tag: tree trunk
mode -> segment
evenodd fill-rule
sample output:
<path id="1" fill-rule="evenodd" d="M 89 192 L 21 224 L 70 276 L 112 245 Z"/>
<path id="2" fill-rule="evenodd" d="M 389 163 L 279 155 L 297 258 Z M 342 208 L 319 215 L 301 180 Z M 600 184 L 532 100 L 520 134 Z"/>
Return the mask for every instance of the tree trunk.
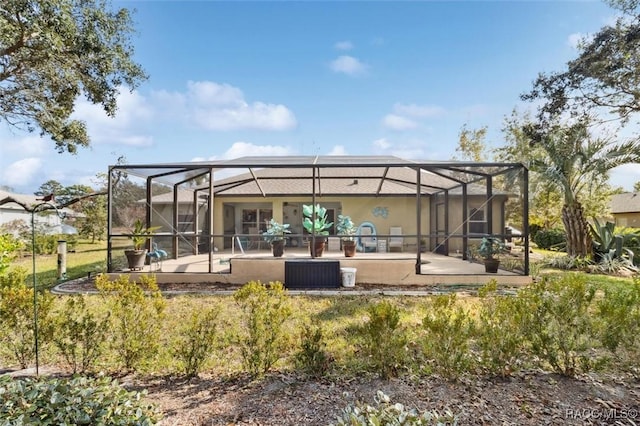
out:
<path id="1" fill-rule="evenodd" d="M 574 256 L 587 257 L 592 255 L 592 242 L 588 224 L 583 215 L 583 209 L 580 203 L 576 201 L 569 205 L 564 205 L 562 211 L 562 219 L 567 236 L 567 254 Z"/>

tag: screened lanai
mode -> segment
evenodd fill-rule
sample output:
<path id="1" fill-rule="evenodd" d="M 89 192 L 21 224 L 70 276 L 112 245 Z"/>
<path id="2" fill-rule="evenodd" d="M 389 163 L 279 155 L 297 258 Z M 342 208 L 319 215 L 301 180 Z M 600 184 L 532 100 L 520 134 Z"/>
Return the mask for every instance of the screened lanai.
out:
<path id="1" fill-rule="evenodd" d="M 459 265 L 477 260 L 476 249 L 481 238 L 487 236 L 500 237 L 512 250 L 503 260 L 502 268 L 505 273 L 527 276 L 529 271 L 528 208 L 528 170 L 520 163 L 441 162 L 408 160 L 390 156 L 288 156 L 284 157 L 246 157 L 230 160 L 178 163 L 113 165 L 109 170 L 108 237 L 108 270 L 113 273 L 122 269 L 122 250 L 130 243 L 132 220 L 139 219 L 149 227 L 155 227 L 153 236 L 147 243 L 149 249 L 160 246 L 168 254 L 167 265 L 177 265 L 172 272 L 187 271 L 190 259 L 201 265 L 200 274 L 229 273 L 235 260 L 269 258 L 270 248 L 262 236 L 271 218 L 290 225 L 291 234 L 287 235 L 287 254 L 311 257 L 307 246 L 319 237 L 302 229 L 302 206 L 310 204 L 326 207 L 331 221 L 335 222 L 339 215 L 349 215 L 357 226 L 372 228 L 376 242 L 372 248 L 362 247 L 353 261 L 376 257 L 378 263 L 395 258 L 410 261 L 414 275 L 429 275 L 428 264 L 439 258 L 460 261 Z M 341 237 L 334 225 L 329 231 L 329 245 L 339 250 Z M 452 274 L 466 274 L 462 268 L 453 267 Z"/>

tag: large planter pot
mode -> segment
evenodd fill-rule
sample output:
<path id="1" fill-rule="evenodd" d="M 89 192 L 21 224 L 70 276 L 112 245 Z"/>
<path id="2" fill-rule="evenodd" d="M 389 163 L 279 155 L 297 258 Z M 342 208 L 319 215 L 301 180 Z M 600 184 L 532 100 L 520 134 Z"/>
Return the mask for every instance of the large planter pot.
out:
<path id="1" fill-rule="evenodd" d="M 354 241 L 347 240 L 342 243 L 345 256 L 346 257 L 354 257 L 356 252 L 356 242 Z"/>
<path id="2" fill-rule="evenodd" d="M 128 262 L 128 266 L 131 271 L 138 271 L 142 270 L 145 264 L 147 249 L 141 250 L 125 250 L 125 254 Z"/>
<path id="3" fill-rule="evenodd" d="M 272 252 L 274 257 L 282 257 L 284 253 L 284 240 L 276 240 L 271 243 L 272 247 Z"/>
<path id="4" fill-rule="evenodd" d="M 325 247 L 325 242 L 326 242 L 325 238 L 317 238 L 315 239 L 315 243 L 314 245 L 311 241 L 310 248 L 310 252 L 312 257 L 322 257 L 323 252 Z"/>
<path id="5" fill-rule="evenodd" d="M 499 268 L 500 260 L 498 259 L 485 259 L 484 262 L 485 268 L 485 272 L 490 273 L 497 273 Z"/>

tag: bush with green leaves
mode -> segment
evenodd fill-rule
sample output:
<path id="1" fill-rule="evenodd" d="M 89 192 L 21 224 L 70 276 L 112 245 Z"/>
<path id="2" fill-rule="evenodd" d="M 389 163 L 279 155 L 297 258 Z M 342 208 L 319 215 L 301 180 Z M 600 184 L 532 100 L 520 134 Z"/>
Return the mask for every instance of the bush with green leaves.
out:
<path id="1" fill-rule="evenodd" d="M 180 371 L 184 373 L 187 377 L 194 377 L 201 371 L 206 361 L 210 358 L 215 347 L 217 336 L 217 327 L 218 309 L 214 308 L 210 308 L 205 310 L 192 310 L 182 327 L 177 331 L 178 335 L 177 339 L 174 343 L 172 352 L 178 363 Z"/>
<path id="2" fill-rule="evenodd" d="M 63 425 L 155 425 L 160 417 L 154 406 L 143 401 L 144 392 L 130 392 L 119 385 L 116 381 L 106 377 L 98 378 L 75 377 L 70 379 L 61 378 L 13 379 L 6 376 L 0 376 L 0 425 L 14 426 Z"/>
<path id="3" fill-rule="evenodd" d="M 342 426 L 399 425 L 411 426 L 444 425 L 449 425 L 453 426 L 458 424 L 457 417 L 449 409 L 442 413 L 433 410 L 420 413 L 414 408 L 409 408 L 400 403 L 392 403 L 388 395 L 381 391 L 377 391 L 376 398 L 374 396 L 375 406 L 364 403 L 348 406 L 343 409 L 341 415 L 335 425 Z"/>
<path id="4" fill-rule="evenodd" d="M 12 235 L 7 233 L 8 234 L 0 234 L 0 276 L 4 275 L 5 272 L 9 267 L 11 263 L 16 256 L 18 250 L 22 247 L 22 243 Z"/>
<path id="5" fill-rule="evenodd" d="M 0 289 L 4 288 L 13 287 L 17 287 L 26 285 L 27 270 L 22 267 L 14 267 L 4 273 L 5 274 L 0 275 Z"/>
<path id="6" fill-rule="evenodd" d="M 245 370 L 255 377 L 264 374 L 281 358 L 288 344 L 288 337 L 284 329 L 284 324 L 292 315 L 289 297 L 281 282 L 271 282 L 265 285 L 259 281 L 251 281 L 235 292 L 233 296 L 242 311 L 242 316 L 241 320 L 244 333 L 238 336 L 238 342 L 240 347 Z"/>
<path id="7" fill-rule="evenodd" d="M 582 371 L 587 371 L 603 360 L 598 358 L 592 353 L 594 330 L 594 322 L 592 310 L 596 290 L 595 286 L 589 285 L 582 275 L 564 274 L 553 278 L 544 277 L 541 281 L 530 285 L 519 293 L 518 297 L 523 317 L 521 332 L 530 353 L 541 363 L 547 363 L 556 372 L 570 376 Z"/>
<path id="8" fill-rule="evenodd" d="M 640 298 L 640 277 L 635 277 L 631 285 L 608 286 L 604 288 L 604 296 L 596 301 L 597 335 L 602 345 L 614 355 L 621 357 L 621 352 L 626 354 L 631 363 L 635 364 L 640 350 Z"/>
<path id="9" fill-rule="evenodd" d="M 478 309 L 477 324 L 475 333 L 477 346 L 479 351 L 481 365 L 488 371 L 494 374 L 506 376 L 517 370 L 521 363 L 521 356 L 524 350 L 524 342 L 520 331 L 523 317 L 521 305 L 516 297 L 498 293 L 496 280 L 492 280 L 478 291 L 482 302 Z"/>
<path id="10" fill-rule="evenodd" d="M 550 250 L 558 250 L 563 249 L 566 245 L 566 232 L 562 229 L 557 228 L 553 229 L 542 229 L 537 232 L 533 238 L 533 242 L 541 249 Z"/>
<path id="11" fill-rule="evenodd" d="M 470 351 L 470 341 L 473 334 L 473 322 L 469 312 L 457 303 L 456 293 L 448 295 L 439 295 L 432 298 L 427 309 L 427 313 L 422 322 L 423 329 L 425 332 L 422 346 L 426 359 L 433 361 L 433 369 L 448 378 L 455 378 L 460 374 L 467 371 L 471 368 L 472 358 Z"/>
<path id="12" fill-rule="evenodd" d="M 384 378 L 388 378 L 397 375 L 398 371 L 406 362 L 406 355 L 407 335 L 400 323 L 400 309 L 388 301 L 383 301 L 372 305 L 367 308 L 368 320 L 361 326 L 360 333 L 362 340 L 363 353 L 367 358 L 372 368 Z"/>
<path id="13" fill-rule="evenodd" d="M 35 339 L 36 325 L 34 321 L 34 290 L 24 284 L 0 287 L 0 352 L 23 368 L 27 368 L 30 363 L 35 359 Z M 53 330 L 50 315 L 53 304 L 53 298 L 49 292 L 37 292 L 35 298 L 37 302 L 37 330 L 40 347 L 50 340 Z"/>
<path id="14" fill-rule="evenodd" d="M 594 263 L 588 258 L 579 256 L 561 255 L 559 256 L 548 256 L 544 258 L 543 263 L 548 266 L 552 268 L 560 269 L 565 270 L 588 270 Z"/>
<path id="15" fill-rule="evenodd" d="M 313 377 L 319 377 L 325 374 L 328 370 L 332 361 L 331 355 L 327 352 L 326 343 L 322 327 L 318 325 L 305 324 L 300 335 L 300 346 L 298 351 L 295 356 L 296 363 L 297 367 Z"/>
<path id="16" fill-rule="evenodd" d="M 85 295 L 75 295 L 67 298 L 63 307 L 54 317 L 55 332 L 53 336 L 53 343 L 65 360 L 67 364 L 75 374 L 79 372 L 83 373 L 91 370 L 103 352 L 104 344 L 108 330 L 109 318 L 108 314 L 100 316 L 88 309 Z"/>
<path id="17" fill-rule="evenodd" d="M 142 367 L 157 354 L 161 330 L 161 323 L 166 303 L 157 285 L 155 276 L 140 275 L 139 282 L 131 282 L 129 275 L 124 274 L 111 281 L 107 275 L 99 275 L 96 279 L 96 285 L 107 307 L 111 314 L 109 324 L 109 333 L 111 337 L 111 345 L 118 355 L 120 363 L 125 370 L 134 370 Z"/>

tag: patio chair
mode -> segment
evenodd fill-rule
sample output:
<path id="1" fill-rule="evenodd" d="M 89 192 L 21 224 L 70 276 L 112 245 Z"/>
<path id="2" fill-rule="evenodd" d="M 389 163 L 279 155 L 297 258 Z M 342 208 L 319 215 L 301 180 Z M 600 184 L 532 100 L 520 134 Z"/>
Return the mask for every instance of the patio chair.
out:
<path id="1" fill-rule="evenodd" d="M 404 240 L 402 236 L 402 227 L 390 227 L 388 246 L 389 251 L 394 251 L 394 249 L 398 249 L 402 253 L 403 249 Z"/>
<path id="2" fill-rule="evenodd" d="M 263 242 L 268 249 L 269 243 L 264 240 L 262 234 L 259 229 L 260 228 L 254 227 L 250 227 L 249 230 L 249 249 L 254 249 L 261 250 Z"/>
<path id="3" fill-rule="evenodd" d="M 150 272 L 157 271 L 162 271 L 162 260 L 168 256 L 166 251 L 159 248 L 158 247 L 157 243 L 152 243 L 152 250 L 145 255 L 149 258 Z M 153 268 L 155 264 L 155 269 Z"/>
<path id="4" fill-rule="evenodd" d="M 377 239 L 374 233 L 372 228 L 368 226 L 361 226 L 360 231 L 360 247 L 362 252 L 366 252 L 377 251 Z"/>

